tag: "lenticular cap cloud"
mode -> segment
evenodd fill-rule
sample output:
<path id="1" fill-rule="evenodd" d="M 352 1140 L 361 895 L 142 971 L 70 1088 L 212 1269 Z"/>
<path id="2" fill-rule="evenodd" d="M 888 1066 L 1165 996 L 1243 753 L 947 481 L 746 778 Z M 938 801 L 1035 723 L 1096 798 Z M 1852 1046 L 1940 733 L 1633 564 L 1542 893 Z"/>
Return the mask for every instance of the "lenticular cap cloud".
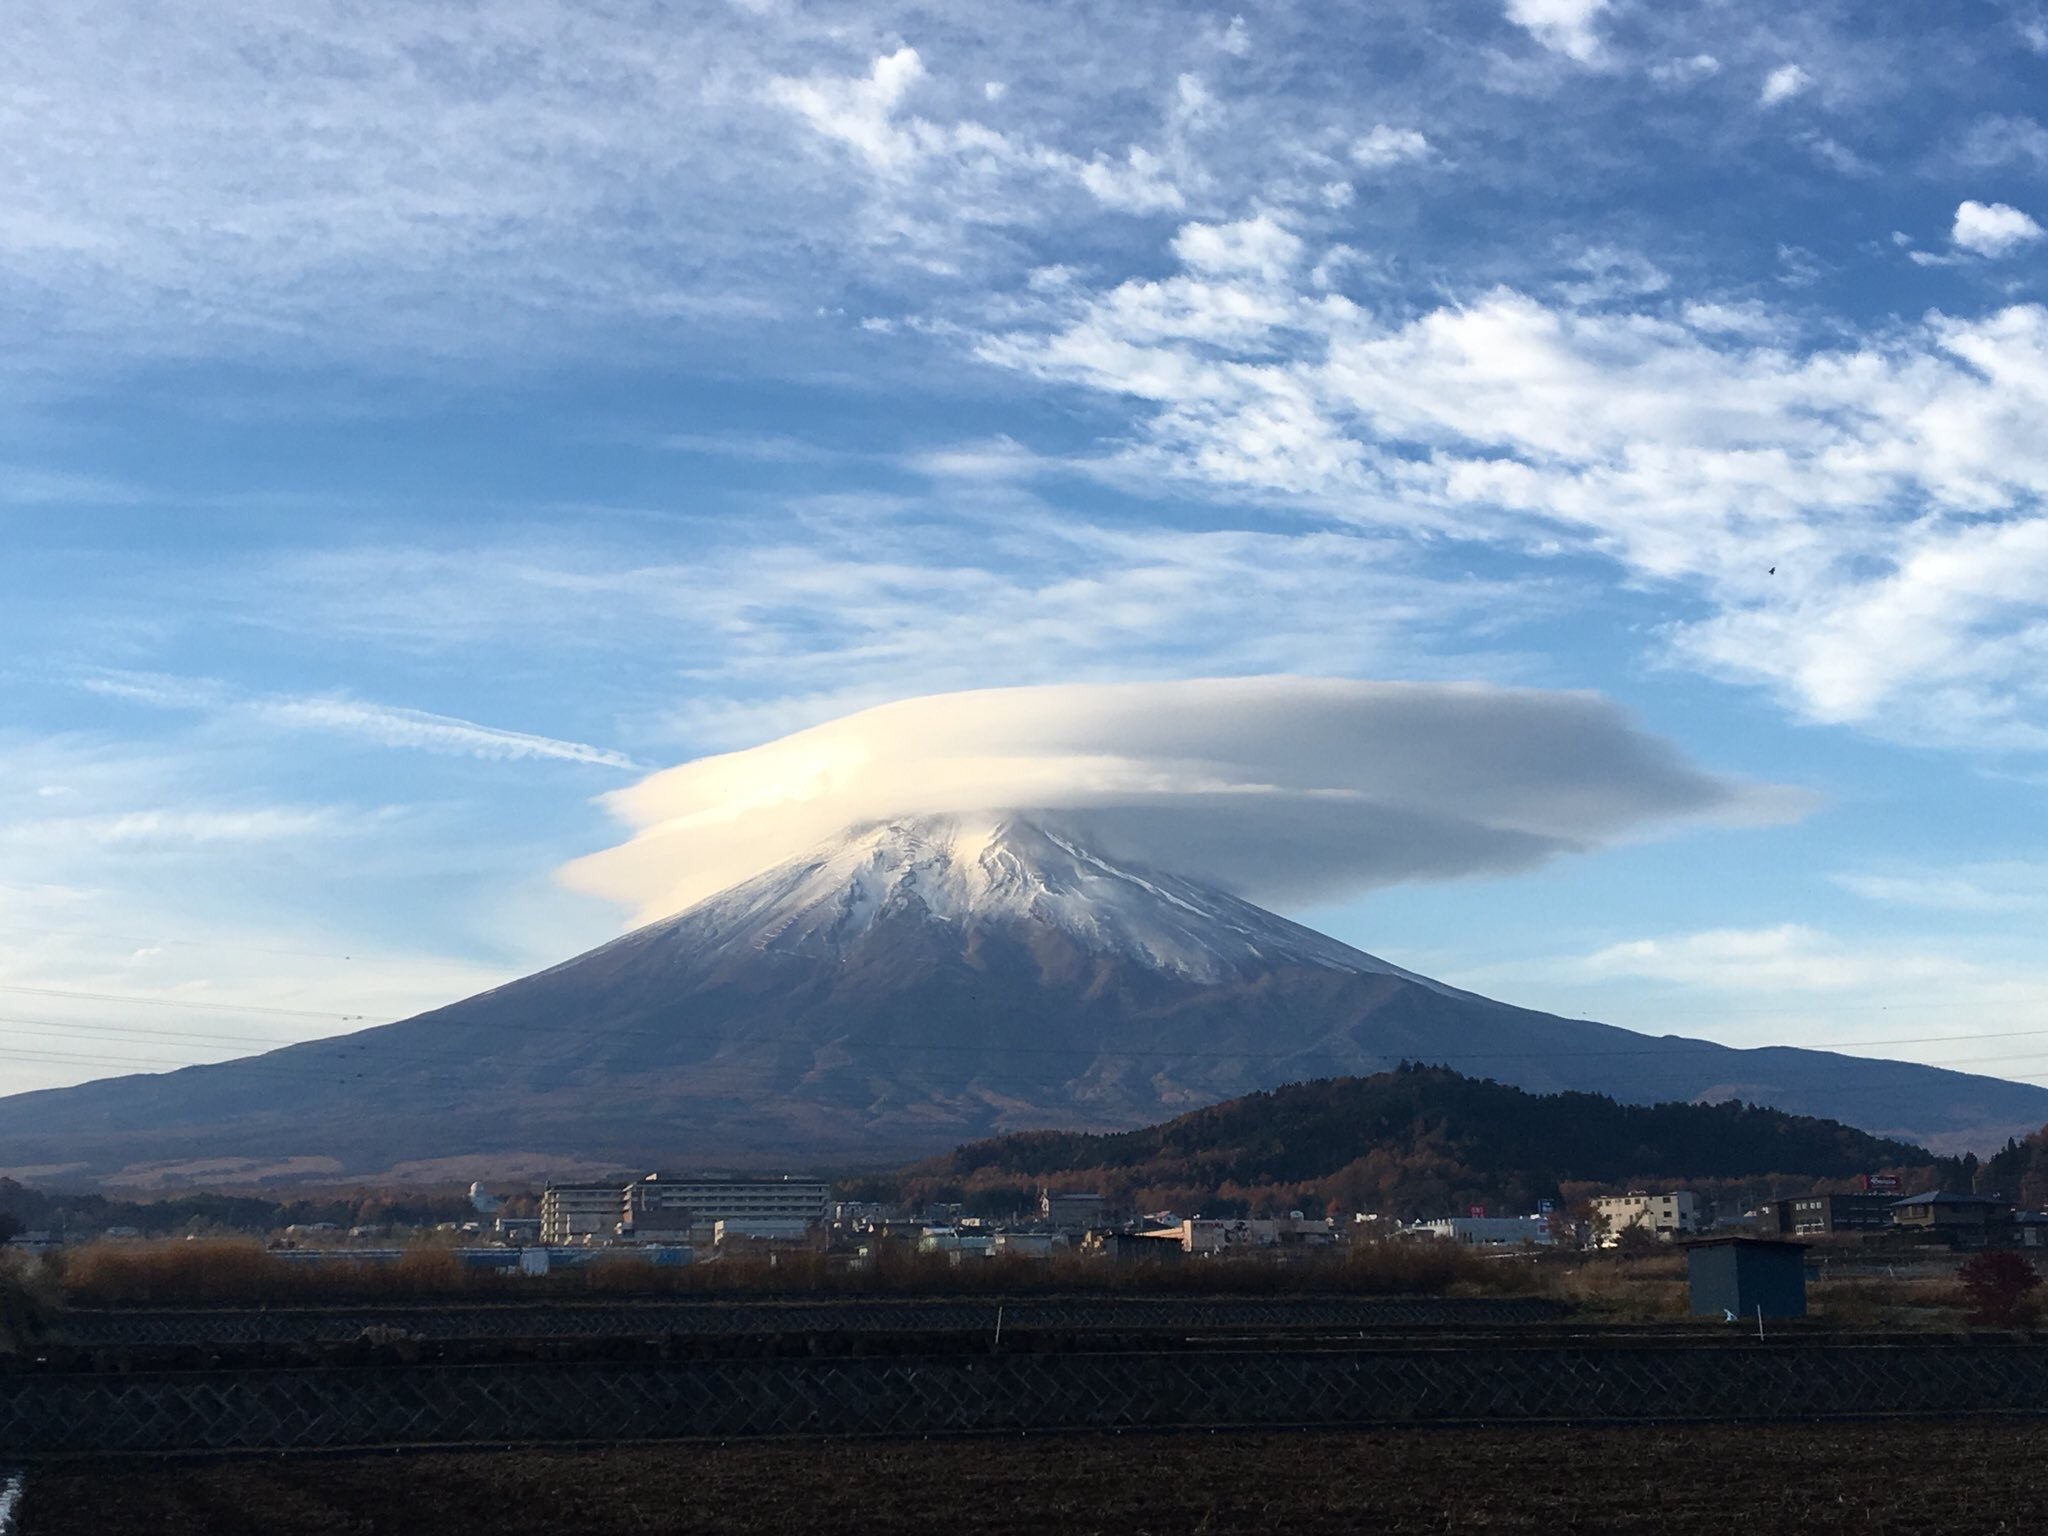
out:
<path id="1" fill-rule="evenodd" d="M 1259 677 L 1128 684 L 1067 684 L 948 693 L 883 704 L 753 748 L 668 768 L 603 799 L 633 834 L 626 842 L 566 866 L 569 886 L 630 905 L 644 922 L 668 915 L 858 826 L 901 817 L 1022 815 L 1069 830 L 1105 856 L 1206 881 L 1263 904 L 1311 904 L 1401 882 L 1511 873 L 1689 819 L 1772 821 L 1798 813 L 1800 796 L 1705 773 L 1598 695 L 1455 683 L 1397 683 L 1297 677 Z"/>

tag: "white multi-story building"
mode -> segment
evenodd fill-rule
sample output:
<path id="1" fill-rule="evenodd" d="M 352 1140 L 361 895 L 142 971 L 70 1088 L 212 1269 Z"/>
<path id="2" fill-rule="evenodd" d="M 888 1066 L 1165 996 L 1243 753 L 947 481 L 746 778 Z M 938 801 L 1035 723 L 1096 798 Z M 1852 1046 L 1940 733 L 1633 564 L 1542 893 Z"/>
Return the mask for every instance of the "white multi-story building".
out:
<path id="1" fill-rule="evenodd" d="M 1701 1228 L 1696 1198 L 1690 1190 L 1659 1193 L 1632 1191 L 1625 1195 L 1596 1198 L 1594 1204 L 1603 1246 L 1612 1246 L 1624 1231 L 1632 1227 L 1644 1228 L 1663 1241 L 1697 1233 Z"/>
<path id="2" fill-rule="evenodd" d="M 616 1234 L 621 1220 L 621 1187 L 616 1184 L 598 1185 L 548 1185 L 541 1198 L 539 1239 L 544 1244 L 558 1246 L 586 1238 L 611 1238 Z"/>

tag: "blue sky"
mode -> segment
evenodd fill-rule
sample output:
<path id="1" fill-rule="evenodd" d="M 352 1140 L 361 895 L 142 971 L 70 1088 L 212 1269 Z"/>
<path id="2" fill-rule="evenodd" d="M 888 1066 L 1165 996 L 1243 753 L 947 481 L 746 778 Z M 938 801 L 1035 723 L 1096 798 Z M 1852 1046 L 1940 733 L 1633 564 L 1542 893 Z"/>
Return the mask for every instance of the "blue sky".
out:
<path id="1" fill-rule="evenodd" d="M 1553 0 L 1226 7 L 444 4 L 151 7 L 90 0 L 20 18 L 0 63 L 0 769 L 0 1089 L 200 1059 L 415 1010 L 560 958 L 618 930 L 620 910 L 560 886 L 555 871 L 619 836 L 595 798 L 663 767 L 900 698 L 961 687 L 1285 673 L 1596 689 L 1707 770 L 1812 793 L 1796 824 L 1678 828 L 1503 879 L 1406 885 L 1298 914 L 1380 955 L 1513 1001 L 1735 1042 L 1830 1042 L 2048 1081 L 2042 793 L 2048 782 L 2048 310 L 2042 309 L 2048 181 L 2048 10 L 1990 3 L 1809 5 Z"/>

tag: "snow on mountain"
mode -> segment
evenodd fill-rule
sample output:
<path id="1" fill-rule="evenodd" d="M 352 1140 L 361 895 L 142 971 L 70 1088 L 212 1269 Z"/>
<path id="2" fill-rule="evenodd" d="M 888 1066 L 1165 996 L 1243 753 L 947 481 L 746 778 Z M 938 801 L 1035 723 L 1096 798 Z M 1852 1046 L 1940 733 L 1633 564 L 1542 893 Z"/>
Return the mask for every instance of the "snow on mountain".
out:
<path id="1" fill-rule="evenodd" d="M 1173 876 L 1126 867 L 1091 851 L 1071 835 L 1026 818 L 924 817 L 861 827 L 630 937 L 641 944 L 693 938 L 706 958 L 747 950 L 837 959 L 880 923 L 913 920 L 970 930 L 1041 925 L 1062 933 L 1088 951 L 1130 960 L 1181 979 L 1207 983 L 1248 976 L 1279 963 L 1310 965 L 1353 974 L 1395 976 L 1444 991 L 1443 987 L 1221 891 Z"/>

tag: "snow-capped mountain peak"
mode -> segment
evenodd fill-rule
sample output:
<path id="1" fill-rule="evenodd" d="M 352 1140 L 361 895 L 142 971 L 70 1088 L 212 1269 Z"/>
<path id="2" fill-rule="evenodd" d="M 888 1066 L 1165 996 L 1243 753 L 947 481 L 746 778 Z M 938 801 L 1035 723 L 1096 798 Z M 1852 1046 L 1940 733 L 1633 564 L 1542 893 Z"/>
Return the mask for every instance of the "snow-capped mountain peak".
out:
<path id="1" fill-rule="evenodd" d="M 1282 964 L 1308 965 L 1355 974 L 1390 974 L 1421 981 L 1398 968 L 1217 889 L 1169 875 L 1137 869 L 1094 852 L 1073 834 L 1041 821 L 1013 816 L 905 818 L 856 828 L 808 853 L 740 884 L 642 933 L 688 936 L 722 954 L 748 949 L 825 958 L 839 956 L 882 923 L 936 922 L 965 935 L 973 930 L 1051 928 L 1087 951 L 1109 954 L 1191 981 L 1213 982 Z"/>

